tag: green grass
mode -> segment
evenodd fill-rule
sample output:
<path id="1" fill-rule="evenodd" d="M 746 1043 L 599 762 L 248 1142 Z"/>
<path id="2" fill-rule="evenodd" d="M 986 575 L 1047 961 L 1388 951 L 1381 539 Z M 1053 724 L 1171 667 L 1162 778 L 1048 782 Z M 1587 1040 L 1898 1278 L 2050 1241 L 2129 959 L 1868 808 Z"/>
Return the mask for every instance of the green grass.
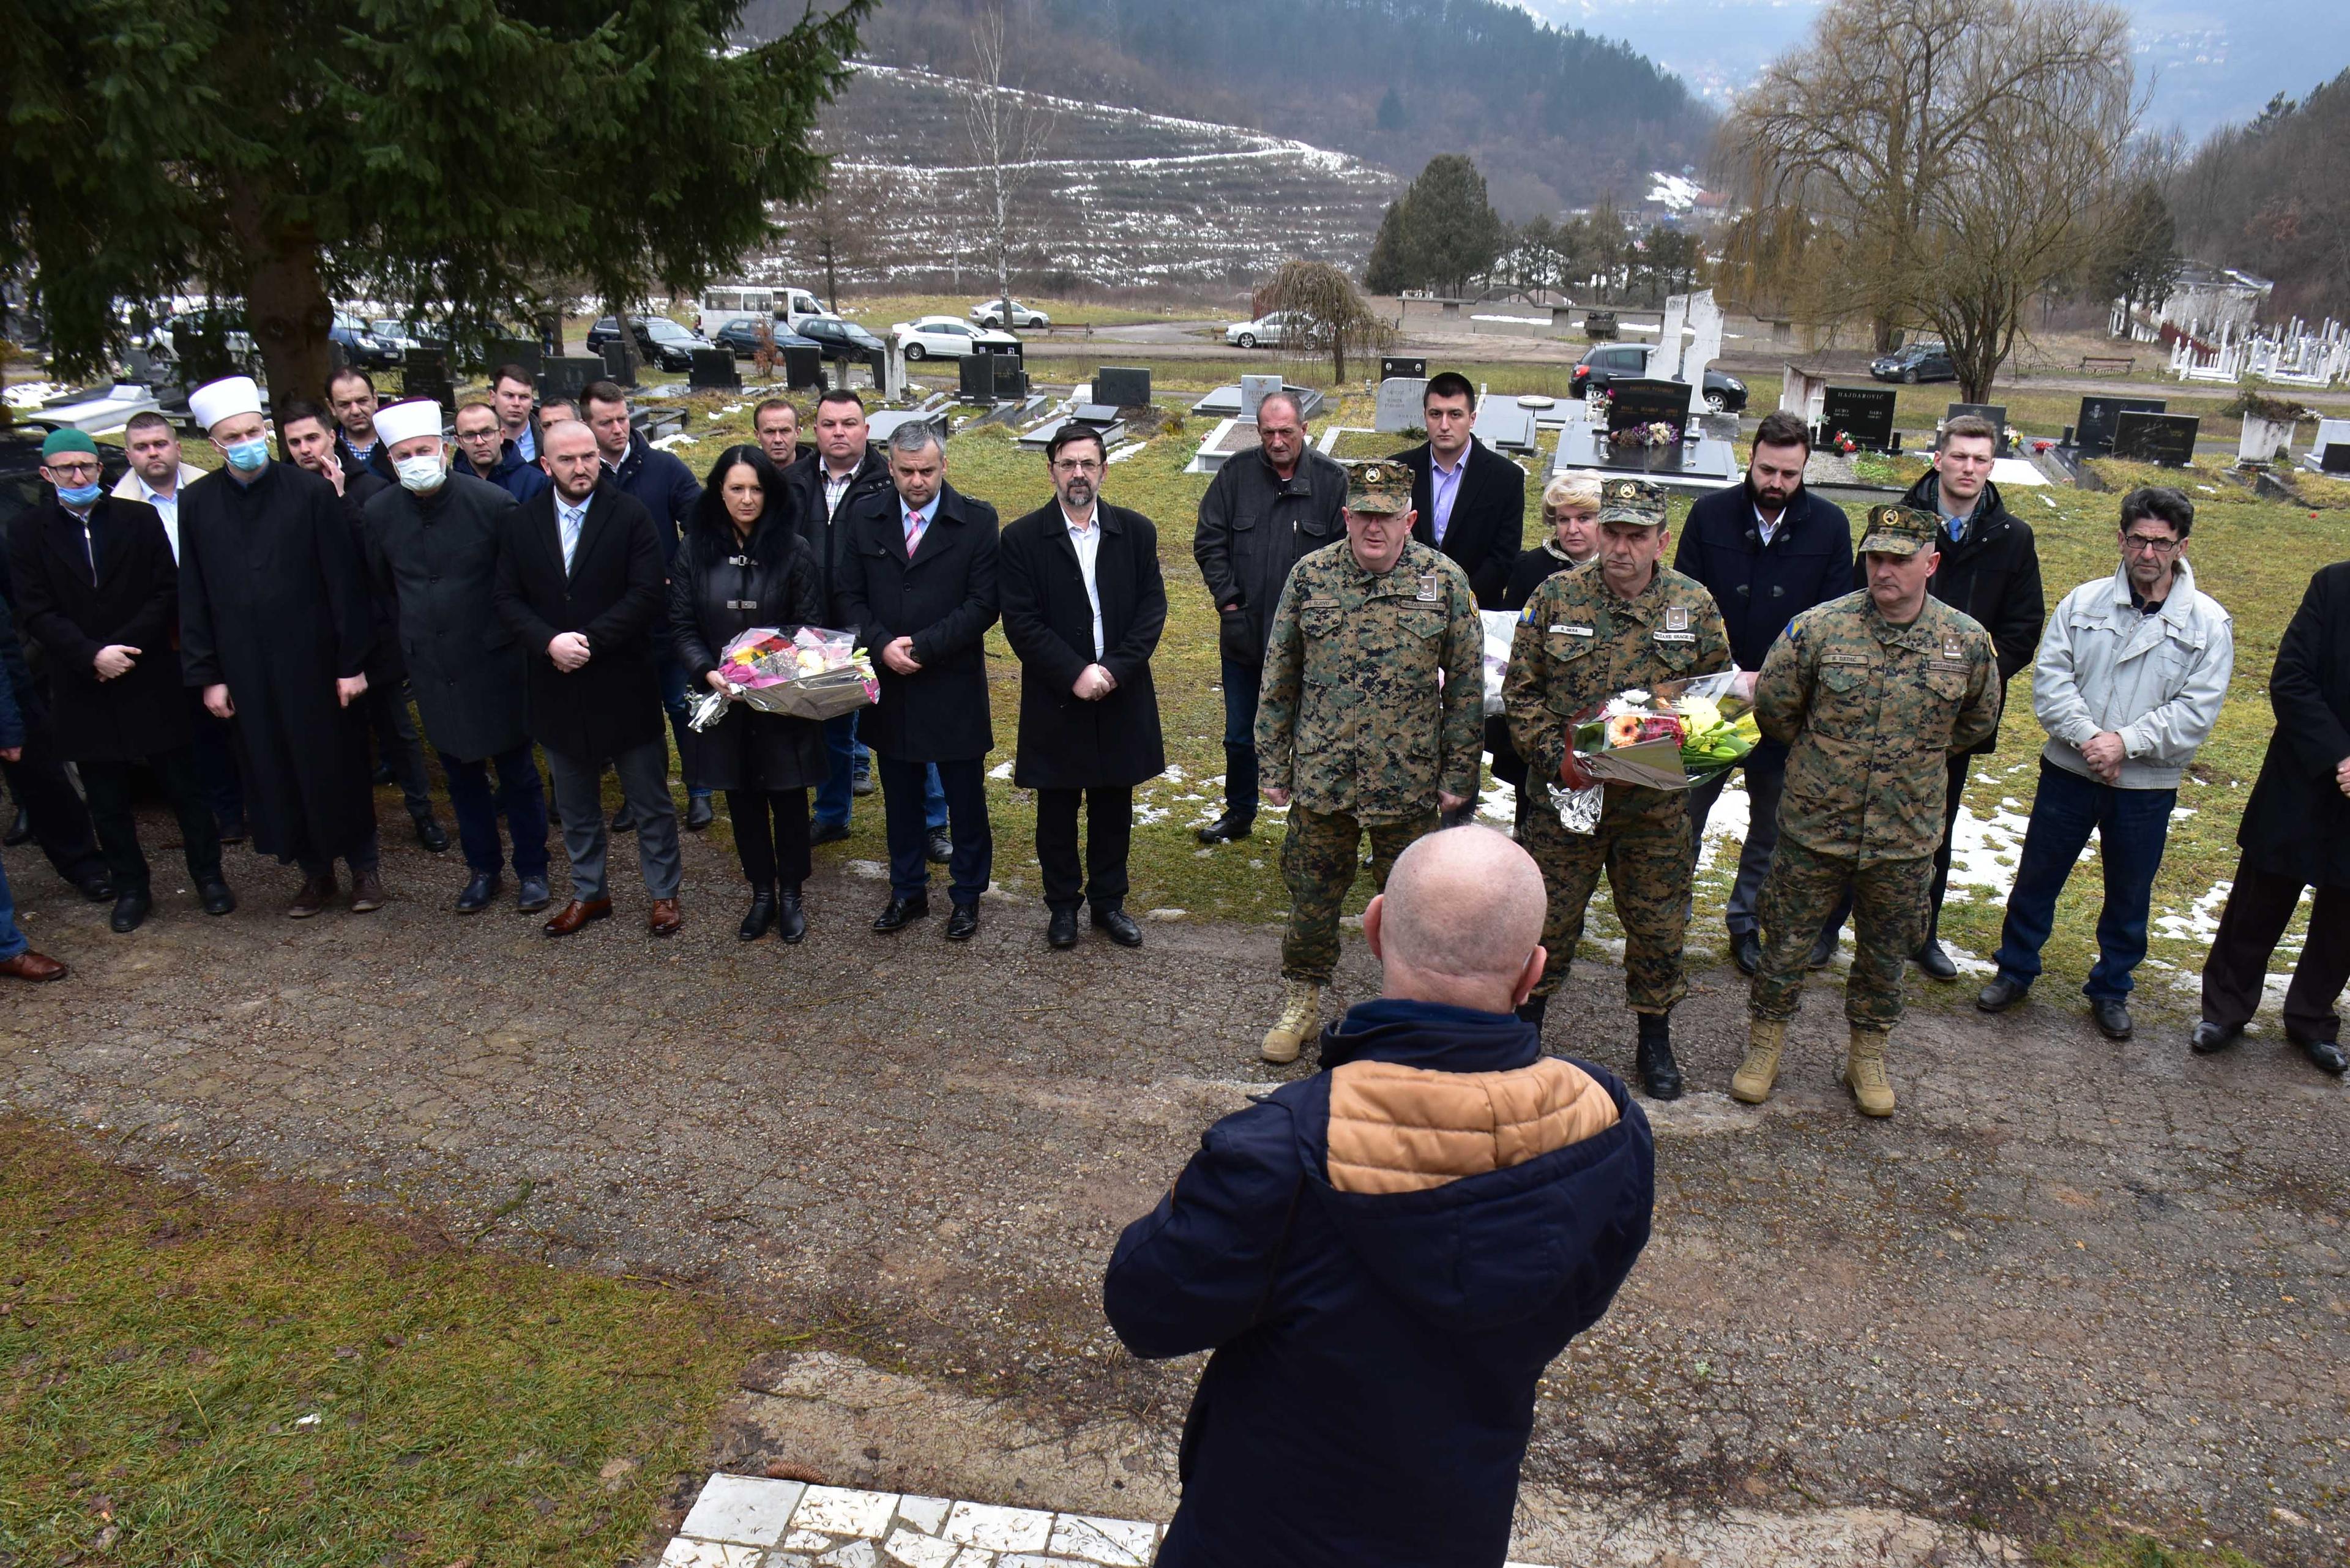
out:
<path id="1" fill-rule="evenodd" d="M 2053 1538 L 2032 1550 L 2031 1561 L 2040 1568 L 2259 1568 L 2254 1560 L 2230 1548 L 2189 1548 L 2172 1545 L 2138 1529 L 2076 1523 L 2059 1527 Z"/>
<path id="2" fill-rule="evenodd" d="M 17 1120 L 0 1129 L 0 1563 L 170 1564 L 176 1568 L 344 1568 L 355 1564 L 608 1563 L 635 1558 L 679 1485 L 700 1477 L 712 1423 L 748 1357 L 782 1341 L 778 1332 L 680 1291 L 528 1264 L 290 1189 L 231 1185 L 226 1195 L 197 1194 L 98 1163 L 60 1133 Z"/>

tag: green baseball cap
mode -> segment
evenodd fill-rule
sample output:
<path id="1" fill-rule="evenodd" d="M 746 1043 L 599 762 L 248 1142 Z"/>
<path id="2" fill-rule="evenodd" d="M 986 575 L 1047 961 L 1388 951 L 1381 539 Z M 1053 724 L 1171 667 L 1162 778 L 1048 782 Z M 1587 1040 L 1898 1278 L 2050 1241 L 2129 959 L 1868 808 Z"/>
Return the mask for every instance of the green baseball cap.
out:
<path id="1" fill-rule="evenodd" d="M 1613 477 L 1602 481 L 1596 523 L 1600 524 L 1614 523 L 1661 527 L 1668 523 L 1666 491 L 1649 481 L 1627 477 Z"/>
<path id="2" fill-rule="evenodd" d="M 1390 460 L 1350 462 L 1347 466 L 1347 488 L 1345 504 L 1347 511 L 1368 514 L 1390 514 L 1407 512 L 1412 508 L 1413 474 L 1409 465 Z"/>
<path id="3" fill-rule="evenodd" d="M 1889 504 L 1872 507 L 1867 515 L 1867 527 L 1859 547 L 1860 553 L 1906 556 L 1934 548 L 1939 522 L 1932 514 L 1908 505 Z"/>

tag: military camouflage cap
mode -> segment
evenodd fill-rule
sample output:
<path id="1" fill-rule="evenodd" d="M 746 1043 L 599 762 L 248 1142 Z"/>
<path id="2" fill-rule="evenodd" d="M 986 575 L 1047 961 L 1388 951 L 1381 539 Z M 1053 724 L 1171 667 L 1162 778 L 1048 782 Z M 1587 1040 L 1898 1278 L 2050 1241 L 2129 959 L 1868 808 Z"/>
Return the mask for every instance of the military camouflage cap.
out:
<path id="1" fill-rule="evenodd" d="M 1907 557 L 1933 547 L 1939 524 L 1934 515 L 1909 505 L 1887 504 L 1871 508 L 1867 515 L 1867 529 L 1858 547 L 1863 554 L 1873 553 Z"/>
<path id="2" fill-rule="evenodd" d="M 1668 522 L 1666 493 L 1660 486 L 1645 480 L 1625 477 L 1612 477 L 1602 481 L 1596 522 L 1600 524 L 1614 523 L 1661 527 Z"/>
<path id="3" fill-rule="evenodd" d="M 1388 514 L 1409 512 L 1412 508 L 1413 472 L 1407 464 L 1390 460 L 1347 462 L 1347 483 L 1345 509 L 1352 513 Z"/>

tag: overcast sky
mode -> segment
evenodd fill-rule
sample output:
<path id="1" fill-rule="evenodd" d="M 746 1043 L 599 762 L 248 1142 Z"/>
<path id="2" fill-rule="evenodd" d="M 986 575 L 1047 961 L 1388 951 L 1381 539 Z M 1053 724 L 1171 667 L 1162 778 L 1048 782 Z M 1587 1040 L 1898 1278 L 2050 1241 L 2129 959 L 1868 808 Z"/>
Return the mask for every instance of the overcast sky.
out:
<path id="1" fill-rule="evenodd" d="M 2193 139 L 2221 124 L 2251 117 L 2280 90 L 2296 99 L 2350 66 L 2350 25 L 2345 25 L 2345 0 L 2118 0 L 2134 17 L 2140 73 L 2154 79 L 2153 123 L 2178 125 Z M 1711 102 L 1721 103 L 1767 60 L 1804 38 L 1822 0 L 1519 0 L 1536 16 L 1625 41 L 1685 78 Z"/>

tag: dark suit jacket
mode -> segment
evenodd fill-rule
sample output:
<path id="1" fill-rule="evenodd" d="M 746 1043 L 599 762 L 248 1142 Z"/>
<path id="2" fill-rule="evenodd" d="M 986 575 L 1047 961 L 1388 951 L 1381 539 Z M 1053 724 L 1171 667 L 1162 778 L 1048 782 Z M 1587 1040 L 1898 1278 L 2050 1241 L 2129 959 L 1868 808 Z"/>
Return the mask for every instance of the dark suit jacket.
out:
<path id="1" fill-rule="evenodd" d="M 833 607 L 838 577 L 839 549 L 847 511 L 863 496 L 877 493 L 894 493 L 883 452 L 878 445 L 869 445 L 840 503 L 838 521 L 827 513 L 820 453 L 798 459 L 785 471 L 785 489 L 794 501 L 794 526 L 809 545 L 816 567 L 818 588 L 828 616 L 836 613 Z"/>
<path id="2" fill-rule="evenodd" d="M 949 484 L 911 561 L 905 556 L 903 511 L 894 488 L 842 504 L 845 520 L 836 591 L 837 612 L 872 652 L 879 686 L 878 703 L 859 718 L 859 738 L 877 753 L 903 760 L 932 762 L 982 758 L 993 747 L 983 642 L 998 615 L 998 519 L 992 505 L 963 496 Z M 890 670 L 881 654 L 885 645 L 907 635 L 921 670 L 908 677 Z"/>
<path id="3" fill-rule="evenodd" d="M 389 455 L 389 443 L 379 440 L 371 450 L 369 460 L 363 463 L 357 457 L 345 433 L 338 427 L 334 440 L 334 449 L 338 462 L 348 482 L 362 472 L 372 473 L 389 484 L 397 483 L 397 473 Z"/>
<path id="4" fill-rule="evenodd" d="M 999 566 L 1004 635 L 1023 667 L 1015 784 L 1025 789 L 1134 785 L 1163 773 L 1166 763 L 1149 661 L 1163 629 L 1168 609 L 1152 523 L 1137 512 L 1100 504 L 1095 584 L 1101 602 L 1103 653 L 1095 659 L 1091 604 L 1066 519 L 1057 500 L 1012 523 L 1002 534 Z M 1098 661 L 1118 683 L 1103 699 L 1081 701 L 1071 690 L 1079 673 Z"/>
<path id="5" fill-rule="evenodd" d="M 1442 545 L 1437 545 L 1433 524 L 1430 449 L 1426 443 L 1396 455 L 1395 460 L 1410 465 L 1414 474 L 1413 504 L 1418 515 L 1412 536 L 1457 562 L 1469 576 L 1481 608 L 1497 607 L 1523 545 L 1525 473 L 1514 462 L 1497 453 L 1472 436 Z"/>
<path id="6" fill-rule="evenodd" d="M 90 510 L 88 545 L 81 524 L 51 495 L 17 520 L 10 535 L 11 572 L 24 634 L 43 647 L 52 700 L 47 715 L 57 755 L 68 761 L 133 761 L 185 745 L 191 738 L 191 724 L 178 651 L 178 569 L 159 514 L 146 503 L 102 496 Z M 99 680 L 93 663 L 99 649 L 112 644 L 141 649 L 130 671 L 110 680 Z M 99 566 L 93 583 L 88 550 L 93 545 Z"/>
<path id="7" fill-rule="evenodd" d="M 665 732 L 659 670 L 667 649 L 657 648 L 652 629 L 665 614 L 665 563 L 656 524 L 642 504 L 620 490 L 607 474 L 593 492 L 570 573 L 565 573 L 553 488 L 504 513 L 494 600 L 498 614 L 522 644 L 526 668 L 525 722 L 531 738 L 574 763 L 598 762 L 661 738 Z M 586 634 L 592 654 L 588 664 L 568 674 L 556 670 L 546 649 L 555 636 L 568 630 Z"/>

